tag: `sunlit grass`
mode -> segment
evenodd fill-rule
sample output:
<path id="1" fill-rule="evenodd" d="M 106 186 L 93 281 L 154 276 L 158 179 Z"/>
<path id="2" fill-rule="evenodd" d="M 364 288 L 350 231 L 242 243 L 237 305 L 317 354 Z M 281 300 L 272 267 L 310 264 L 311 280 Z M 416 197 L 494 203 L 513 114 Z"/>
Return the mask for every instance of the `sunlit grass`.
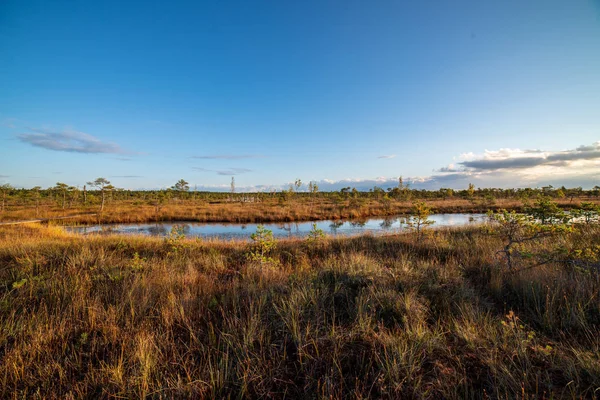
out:
<path id="1" fill-rule="evenodd" d="M 170 240 L 137 236 L 78 236 L 54 227 L 28 225 L 0 227 L 0 398 L 156 397 L 161 398 L 260 398 L 594 398 L 600 388 L 600 279 L 598 274 L 551 264 L 508 275 L 495 255 L 503 241 L 477 228 L 443 229 L 417 240 L 414 234 L 319 239 L 316 243 L 298 239 L 280 240 L 270 255 L 274 262 L 262 263 L 249 259 L 250 243 L 178 238 Z M 599 227 L 591 227 L 535 243 L 542 249 L 558 240 L 567 245 L 600 243 Z"/>
<path id="2" fill-rule="evenodd" d="M 164 204 L 158 209 L 149 202 L 126 200 L 118 200 L 108 201 L 103 212 L 99 213 L 99 206 L 90 204 L 84 206 L 76 204 L 64 210 L 53 202 L 45 202 L 36 213 L 38 218 L 54 218 L 68 216 L 80 216 L 59 221 L 63 224 L 132 223 L 163 221 L 228 222 L 247 223 L 305 221 L 352 218 L 357 219 L 369 217 L 408 214 L 412 211 L 413 201 L 392 199 L 385 201 L 370 198 L 352 199 L 339 198 L 335 201 L 326 197 L 293 199 L 282 203 L 276 199 L 266 196 L 261 202 L 244 203 L 240 202 L 220 202 L 215 203 L 198 200 L 173 200 Z M 425 200 L 434 213 L 484 212 L 493 209 L 523 210 L 524 203 L 517 199 L 496 199 L 493 204 L 472 201 L 461 198 L 451 198 L 446 200 L 440 199 Z M 31 205 L 22 205 L 18 203 L 9 207 L 0 214 L 0 222 L 32 219 L 35 213 Z M 590 201 L 598 203 L 598 199 L 581 198 L 572 202 L 566 199 L 557 199 L 558 204 L 565 208 L 578 207 L 581 201 Z"/>

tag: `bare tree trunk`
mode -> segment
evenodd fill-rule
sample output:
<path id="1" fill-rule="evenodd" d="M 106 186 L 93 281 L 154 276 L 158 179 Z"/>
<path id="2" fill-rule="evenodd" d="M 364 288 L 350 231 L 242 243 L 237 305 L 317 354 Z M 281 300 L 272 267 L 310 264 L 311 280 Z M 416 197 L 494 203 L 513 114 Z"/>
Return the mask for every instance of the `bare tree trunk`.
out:
<path id="1" fill-rule="evenodd" d="M 83 188 L 83 201 L 85 205 L 87 201 L 87 194 L 86 185 L 84 185 Z"/>
<path id="2" fill-rule="evenodd" d="M 104 208 L 105 196 L 104 190 L 102 188 L 101 193 L 101 209 L 100 211 L 102 212 Z"/>

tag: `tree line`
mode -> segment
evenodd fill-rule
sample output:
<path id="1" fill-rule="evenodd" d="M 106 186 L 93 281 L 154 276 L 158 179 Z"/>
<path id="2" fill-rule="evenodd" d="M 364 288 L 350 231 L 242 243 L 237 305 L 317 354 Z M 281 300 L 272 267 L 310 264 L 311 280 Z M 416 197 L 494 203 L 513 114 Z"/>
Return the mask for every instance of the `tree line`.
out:
<path id="1" fill-rule="evenodd" d="M 8 203 L 23 205 L 35 205 L 37 211 L 41 201 L 53 201 L 64 209 L 76 206 L 97 204 L 103 212 L 107 200 L 151 201 L 158 206 L 168 201 L 197 200 L 209 202 L 235 201 L 246 202 L 258 202 L 271 198 L 277 199 L 283 203 L 296 199 L 320 198 L 337 202 L 350 200 L 356 202 L 367 200 L 377 200 L 385 204 L 392 201 L 441 200 L 463 199 L 489 206 L 499 199 L 511 199 L 526 201 L 543 196 L 554 199 L 567 199 L 572 202 L 576 198 L 586 197 L 591 198 L 600 198 L 600 186 L 596 185 L 591 190 L 585 190 L 581 187 L 572 188 L 547 186 L 539 188 L 477 188 L 471 183 L 467 189 L 458 190 L 449 188 L 442 188 L 435 190 L 413 189 L 400 178 L 397 186 L 385 188 L 375 186 L 367 191 L 348 186 L 335 191 L 321 191 L 317 183 L 312 181 L 305 185 L 299 178 L 286 189 L 267 192 L 236 192 L 234 179 L 232 179 L 230 192 L 199 191 L 190 187 L 189 183 L 182 178 L 168 188 L 156 190 L 131 190 L 115 187 L 107 178 L 99 177 L 81 186 L 73 186 L 59 181 L 53 186 L 45 188 L 38 186 L 29 189 L 13 187 L 9 184 L 0 185 L 0 211 L 4 211 Z"/>

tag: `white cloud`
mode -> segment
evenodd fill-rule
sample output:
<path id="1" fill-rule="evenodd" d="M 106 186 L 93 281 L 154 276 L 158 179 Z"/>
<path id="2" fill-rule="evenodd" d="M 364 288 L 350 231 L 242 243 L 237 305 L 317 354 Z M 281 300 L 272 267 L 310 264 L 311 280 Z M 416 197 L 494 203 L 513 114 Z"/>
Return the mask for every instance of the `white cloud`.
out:
<path id="1" fill-rule="evenodd" d="M 552 181 L 554 185 L 577 186 L 585 186 L 590 187 L 600 180 L 600 141 L 593 144 L 561 151 L 525 150 L 504 148 L 494 151 L 486 150 L 483 154 L 465 153 L 458 158 L 462 161 L 455 164 L 451 164 L 438 170 L 441 175 L 435 175 L 431 179 L 443 179 L 448 181 L 452 179 L 456 181 L 468 178 L 479 181 L 487 186 L 505 187 L 528 186 L 542 185 Z"/>
<path id="2" fill-rule="evenodd" d="M 478 156 L 471 153 L 459 163 L 465 170 L 472 171 L 513 170 L 528 170 L 540 166 L 550 166 L 563 168 L 568 168 L 578 161 L 589 161 L 600 160 L 600 141 L 588 146 L 581 146 L 575 149 L 554 152 L 537 150 L 503 149 L 496 151 L 490 151 L 486 150 L 483 155 Z"/>

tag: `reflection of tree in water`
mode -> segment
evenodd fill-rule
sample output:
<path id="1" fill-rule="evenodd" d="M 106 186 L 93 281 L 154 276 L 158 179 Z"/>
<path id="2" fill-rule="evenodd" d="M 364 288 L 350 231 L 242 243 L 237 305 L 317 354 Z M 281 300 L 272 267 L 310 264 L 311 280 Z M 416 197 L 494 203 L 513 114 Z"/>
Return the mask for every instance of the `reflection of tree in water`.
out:
<path id="1" fill-rule="evenodd" d="M 243 230 L 247 229 L 247 225 L 246 224 L 242 224 L 241 227 L 242 231 Z"/>
<path id="2" fill-rule="evenodd" d="M 388 217 L 387 217 L 383 219 L 384 220 L 380 223 L 380 227 L 383 229 L 390 229 L 396 220 L 398 218 Z"/>
<path id="3" fill-rule="evenodd" d="M 175 233 L 186 235 L 184 236 L 189 236 L 192 227 L 188 224 L 173 224 L 169 230 L 167 225 L 157 224 L 158 225 L 151 226 L 147 228 L 148 233 L 155 236 L 166 236 L 172 232 L 177 232 Z"/>
<path id="4" fill-rule="evenodd" d="M 191 231 L 191 226 L 188 224 L 176 224 L 174 225 L 173 225 L 172 229 L 176 230 L 177 232 L 182 234 L 188 237 Z"/>
<path id="5" fill-rule="evenodd" d="M 282 224 L 278 224 L 278 229 L 283 230 L 289 233 L 291 233 L 291 225 L 289 224 L 280 223 Z"/>
<path id="6" fill-rule="evenodd" d="M 361 228 L 365 226 L 368 220 L 366 219 L 362 219 L 360 220 L 354 220 L 350 222 L 351 225 L 356 228 Z"/>
<path id="7" fill-rule="evenodd" d="M 116 225 L 108 225 L 104 226 L 101 226 L 99 231 L 97 232 L 100 234 L 105 234 L 118 233 L 120 229 L 120 226 Z"/>
<path id="8" fill-rule="evenodd" d="M 408 217 L 401 217 L 398 219 L 400 224 L 400 229 L 406 229 L 408 225 L 409 219 Z"/>
<path id="9" fill-rule="evenodd" d="M 344 223 L 345 222 L 339 221 L 333 221 L 329 226 L 331 230 L 334 234 L 337 233 L 337 229 L 341 227 Z"/>
<path id="10" fill-rule="evenodd" d="M 156 224 L 158 225 L 151 226 L 147 228 L 148 233 L 155 236 L 165 236 L 169 232 L 168 231 L 165 225 L 160 224 L 162 225 Z"/>

